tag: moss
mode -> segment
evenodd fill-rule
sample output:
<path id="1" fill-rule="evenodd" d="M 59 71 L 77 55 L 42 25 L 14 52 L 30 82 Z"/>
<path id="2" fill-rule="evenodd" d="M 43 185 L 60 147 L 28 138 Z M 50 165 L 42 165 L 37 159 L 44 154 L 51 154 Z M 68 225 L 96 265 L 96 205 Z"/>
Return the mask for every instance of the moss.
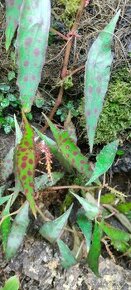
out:
<path id="1" fill-rule="evenodd" d="M 131 135 L 131 78 L 130 73 L 126 67 L 124 67 L 114 72 L 111 80 L 105 101 L 104 105 L 98 124 L 95 141 L 95 144 L 102 143 L 107 143 L 118 137 L 122 135 L 122 139 L 128 139 Z M 79 111 L 81 115 L 80 120 L 80 125 L 83 129 L 85 135 L 86 135 L 85 124 L 85 119 L 83 115 L 83 111 L 84 103 L 83 100 L 79 108 Z"/>
<path id="2" fill-rule="evenodd" d="M 65 23 L 66 27 L 71 28 L 72 25 L 75 19 L 76 13 L 78 9 L 80 2 L 80 0 L 56 0 L 57 4 L 62 4 L 64 7 L 63 12 L 61 14 L 60 19 Z"/>

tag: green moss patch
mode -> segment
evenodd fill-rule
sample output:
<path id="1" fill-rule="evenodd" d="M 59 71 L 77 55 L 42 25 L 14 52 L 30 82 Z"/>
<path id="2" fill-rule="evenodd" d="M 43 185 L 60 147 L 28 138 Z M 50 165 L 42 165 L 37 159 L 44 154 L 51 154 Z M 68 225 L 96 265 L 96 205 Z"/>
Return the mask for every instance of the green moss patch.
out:
<path id="1" fill-rule="evenodd" d="M 105 101 L 103 109 L 99 120 L 96 134 L 95 143 L 95 144 L 102 143 L 107 143 L 121 136 L 122 136 L 122 139 L 128 139 L 131 135 L 131 76 L 129 70 L 125 67 L 115 71 L 112 76 L 111 83 L 110 81 L 108 92 Z M 83 100 L 81 104 L 79 107 L 79 111 L 81 116 L 80 119 L 80 125 L 83 129 L 84 134 L 86 135 L 85 124 L 85 119 L 83 115 L 83 111 L 84 103 Z"/>

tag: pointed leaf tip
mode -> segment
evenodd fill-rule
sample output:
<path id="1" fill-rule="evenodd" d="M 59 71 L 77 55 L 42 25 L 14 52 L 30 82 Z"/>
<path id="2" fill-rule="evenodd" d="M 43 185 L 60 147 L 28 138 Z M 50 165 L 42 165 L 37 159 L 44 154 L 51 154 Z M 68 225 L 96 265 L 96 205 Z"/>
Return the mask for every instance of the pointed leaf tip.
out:
<path id="1" fill-rule="evenodd" d="M 85 100 L 85 113 L 87 128 L 87 132 L 89 143 L 90 148 L 90 152 L 92 152 L 97 125 L 100 114 L 102 110 L 104 100 L 107 90 L 110 77 L 110 70 L 111 64 L 113 59 L 111 51 L 111 45 L 115 27 L 120 14 L 120 9 L 110 22 L 100 34 L 94 42 L 89 51 L 87 60 L 85 66 L 85 84 L 84 88 Z"/>

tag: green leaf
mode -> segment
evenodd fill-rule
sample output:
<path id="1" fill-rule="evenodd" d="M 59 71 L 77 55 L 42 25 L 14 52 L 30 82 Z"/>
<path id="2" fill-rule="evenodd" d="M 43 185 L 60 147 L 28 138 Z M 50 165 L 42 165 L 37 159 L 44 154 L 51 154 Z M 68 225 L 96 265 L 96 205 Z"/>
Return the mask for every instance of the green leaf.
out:
<path id="1" fill-rule="evenodd" d="M 19 27 L 17 37 L 17 42 L 18 64 L 18 77 L 17 82 L 19 87 L 20 93 L 20 97 L 24 112 L 30 112 L 35 96 L 41 77 L 42 68 L 44 64 L 45 60 L 45 56 L 48 42 L 48 38 L 50 25 L 50 14 L 51 16 L 50 0 L 41 0 L 37 1 L 33 0 L 27 0 L 23 2 L 22 8 L 21 10 Z"/>
<path id="2" fill-rule="evenodd" d="M 69 209 L 62 215 L 58 218 L 53 221 L 46 222 L 40 229 L 40 234 L 46 239 L 50 242 L 52 243 L 57 240 L 60 236 L 64 227 L 66 224 L 69 216 L 71 212 L 72 208 L 73 205 L 71 205 Z"/>
<path id="3" fill-rule="evenodd" d="M 23 240 L 28 226 L 29 224 L 29 219 L 28 214 L 29 210 L 29 206 L 28 202 L 26 202 L 14 219 L 10 234 L 9 235 L 7 243 L 6 252 L 6 257 L 7 259 L 11 259 L 15 255 Z"/>
<path id="4" fill-rule="evenodd" d="M 87 253 L 89 252 L 91 240 L 92 232 L 92 222 L 88 220 L 86 216 L 85 215 L 80 213 L 77 218 L 77 222 L 82 232 L 83 233 L 86 240 L 86 243 Z"/>
<path id="5" fill-rule="evenodd" d="M 80 151 L 80 150 L 72 140 L 70 137 L 68 132 L 59 130 L 48 118 L 44 115 L 50 127 L 55 139 L 58 146 L 59 151 L 61 152 L 65 159 L 67 159 L 70 165 L 75 168 L 81 173 L 85 175 L 87 177 L 88 175 L 88 178 L 91 174 L 92 169 L 91 169 L 87 159 Z"/>
<path id="6" fill-rule="evenodd" d="M 10 175 L 11 173 L 12 175 L 13 169 L 13 160 L 14 152 L 14 148 L 11 148 L 9 152 L 7 154 L 3 160 L 2 171 L 2 177 L 5 181 Z"/>
<path id="7" fill-rule="evenodd" d="M 114 204 L 116 197 L 113 193 L 109 193 L 102 195 L 100 199 L 100 202 L 103 204 Z"/>
<path id="8" fill-rule="evenodd" d="M 0 227 L 0 229 L 2 237 L 2 242 L 4 253 L 6 248 L 8 238 L 10 231 L 11 225 L 11 221 L 10 216 L 9 216 L 5 218 L 2 223 Z M 5 208 L 2 212 L 2 218 L 5 217 L 5 216 L 10 214 L 11 199 L 9 199 L 8 203 L 7 203 Z"/>
<path id="9" fill-rule="evenodd" d="M 23 112 L 24 132 L 23 136 L 20 142 L 17 146 L 15 154 L 15 170 L 16 180 L 17 180 L 21 183 L 23 190 L 24 193 L 26 197 L 29 202 L 31 210 L 35 217 L 36 217 L 36 211 L 34 197 L 35 192 L 34 185 L 35 164 L 35 156 L 34 137 L 34 133 Z"/>
<path id="10" fill-rule="evenodd" d="M 92 242 L 89 253 L 87 259 L 88 264 L 91 270 L 98 276 L 99 276 L 99 273 L 98 269 L 99 265 L 99 257 L 101 253 L 101 239 L 102 233 L 101 229 L 96 221 L 94 228 Z"/>
<path id="11" fill-rule="evenodd" d="M 12 39 L 14 35 L 14 34 L 19 22 L 20 8 L 22 4 L 22 0 L 16 0 L 12 1 L 8 0 L 6 2 L 6 29 L 5 33 L 6 37 L 6 41 L 5 46 L 6 44 L 6 50 L 8 50 L 10 46 Z"/>
<path id="12" fill-rule="evenodd" d="M 110 237 L 110 239 L 115 241 L 115 240 L 127 242 L 130 240 L 131 236 L 130 234 L 124 231 L 118 229 L 109 225 L 110 224 L 104 223 L 103 222 L 99 224 L 102 229 L 106 234 L 106 235 Z"/>
<path id="13" fill-rule="evenodd" d="M 58 241 L 57 239 L 57 243 L 61 254 L 61 263 L 63 267 L 64 268 L 66 269 L 76 264 L 77 262 L 77 261 L 68 247 L 63 241 L 59 239 Z"/>
<path id="14" fill-rule="evenodd" d="M 14 155 L 14 148 L 15 147 L 11 148 L 9 152 L 7 154 L 3 160 L 2 171 L 2 178 L 5 180 L 12 174 L 14 165 L 14 159 L 13 161 Z M 22 132 L 20 128 L 15 115 L 14 116 L 15 130 L 16 132 L 15 145 L 19 144 L 22 137 Z"/>
<path id="15" fill-rule="evenodd" d="M 1 198 L 6 188 L 6 187 L 5 183 L 4 185 L 0 186 L 0 198 Z"/>
<path id="16" fill-rule="evenodd" d="M 89 142 L 90 152 L 92 152 L 94 140 L 95 133 L 100 113 L 101 113 L 104 99 L 107 90 L 110 77 L 110 69 L 113 57 L 112 58 L 111 47 L 112 39 L 114 34 L 114 30 L 117 22 L 120 15 L 120 9 L 115 16 L 100 34 L 91 47 L 89 52 L 87 61 L 85 67 L 85 112 L 87 127 L 87 131 Z"/>
<path id="17" fill-rule="evenodd" d="M 93 182 L 100 176 L 107 172 L 107 171 L 111 166 L 114 160 L 116 154 L 119 141 L 117 140 L 115 141 L 110 143 L 105 146 L 104 147 L 100 152 L 96 158 L 97 161 L 95 165 L 94 171 L 90 179 L 87 183 L 86 185 L 87 185 Z"/>
<path id="18" fill-rule="evenodd" d="M 37 108 L 40 108 L 44 105 L 44 101 L 45 102 L 43 98 L 36 98 L 35 103 L 35 104 Z"/>
<path id="19" fill-rule="evenodd" d="M 71 194 L 74 195 L 79 202 L 82 206 L 85 211 L 85 213 L 86 217 L 90 219 L 91 220 L 93 220 L 96 216 L 97 218 L 97 216 L 99 212 L 99 208 L 95 205 L 91 203 L 90 203 L 85 199 L 84 198 L 77 195 L 70 191 Z"/>
<path id="20" fill-rule="evenodd" d="M 36 193 L 37 191 L 45 188 L 51 186 L 55 185 L 64 175 L 62 172 L 53 172 L 51 173 L 52 175 L 52 182 L 50 179 L 47 173 L 45 173 L 42 175 L 38 177 L 35 177 L 35 189 Z"/>
<path id="21" fill-rule="evenodd" d="M 117 210 L 118 210 L 124 214 L 128 215 L 130 213 L 131 215 L 131 202 L 125 202 L 127 203 L 120 204 L 116 206 Z"/>
<path id="22" fill-rule="evenodd" d="M 10 90 L 10 86 L 7 85 L 3 83 L 1 84 L 0 85 L 0 91 L 4 92 L 8 92 Z"/>
<path id="23" fill-rule="evenodd" d="M 4 108 L 8 107 L 10 103 L 8 98 L 4 98 L 1 103 L 2 104 L 0 104 L 2 108 Z"/>
<path id="24" fill-rule="evenodd" d="M 15 78 L 15 72 L 13 71 L 9 71 L 8 74 L 8 80 L 10 81 Z M 17 0 L 17 1 L 18 1 L 19 0 Z"/>
<path id="25" fill-rule="evenodd" d="M 18 290 L 20 286 L 19 281 L 19 280 L 18 276 L 14 276 L 10 278 L 5 282 L 5 283 L 4 287 L 1 289 L 6 290 Z"/>
<path id="26" fill-rule="evenodd" d="M 123 252 L 126 252 L 128 250 L 129 246 L 129 244 L 128 243 L 131 238 L 131 235 L 128 233 L 124 231 L 118 229 L 109 225 L 110 224 L 104 223 L 103 222 L 99 224 L 102 229 L 111 240 L 112 244 L 116 250 Z"/>
<path id="27" fill-rule="evenodd" d="M 6 195 L 8 196 L 0 197 L 0 206 L 10 199 L 11 195 Z"/>

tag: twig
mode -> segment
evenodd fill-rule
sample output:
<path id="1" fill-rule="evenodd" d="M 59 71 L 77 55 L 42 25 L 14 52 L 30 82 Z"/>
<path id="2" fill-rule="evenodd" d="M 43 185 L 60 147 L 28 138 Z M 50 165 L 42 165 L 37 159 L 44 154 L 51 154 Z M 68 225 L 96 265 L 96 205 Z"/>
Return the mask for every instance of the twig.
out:
<path id="1" fill-rule="evenodd" d="M 88 191 L 92 189 L 96 189 L 101 187 L 99 186 L 86 187 L 82 186 L 74 185 L 70 185 L 68 186 L 54 186 L 46 188 L 47 192 L 49 190 L 55 190 L 56 192 L 56 190 L 71 189 L 79 189 L 83 190 Z"/>

